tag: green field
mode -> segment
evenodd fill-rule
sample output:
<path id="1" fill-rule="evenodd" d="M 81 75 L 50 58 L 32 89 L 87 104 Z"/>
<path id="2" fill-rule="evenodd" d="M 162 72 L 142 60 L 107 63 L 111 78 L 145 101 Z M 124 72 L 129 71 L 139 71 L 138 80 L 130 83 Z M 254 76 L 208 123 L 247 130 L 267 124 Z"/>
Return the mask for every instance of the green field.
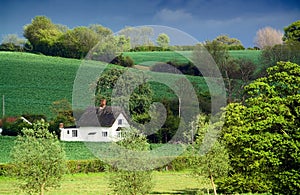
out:
<path id="1" fill-rule="evenodd" d="M 152 65 L 156 62 L 166 62 L 171 61 L 179 63 L 184 63 L 188 62 L 188 60 L 185 56 L 189 57 L 190 59 L 192 55 L 192 51 L 166 51 L 164 52 L 125 52 L 124 55 L 126 56 L 130 56 L 136 64 L 147 66 L 151 66 Z M 234 58 L 244 58 L 252 60 L 255 64 L 259 66 L 261 63 L 260 64 L 261 58 L 260 60 L 261 51 L 257 50 L 236 50 L 232 51 L 229 51 L 229 54 Z"/>
<path id="2" fill-rule="evenodd" d="M 65 98 L 72 102 L 73 83 L 76 77 L 77 71 L 83 61 L 81 60 L 45 56 L 27 53 L 9 52 L 0 52 L 0 68 L 1 72 L 0 83 L 0 98 L 5 97 L 5 116 L 18 116 L 24 114 L 43 114 L 50 118 L 52 117 L 50 107 L 53 102 Z M 130 55 L 134 60 L 136 65 L 146 61 L 165 61 L 174 60 L 179 62 L 184 60 L 181 55 L 175 52 L 131 52 L 124 55 Z M 151 86 L 154 92 L 154 99 L 168 99 L 176 97 L 170 88 L 157 82 L 152 82 Z M 146 71 L 144 72 L 156 81 L 169 83 L 172 87 L 182 76 L 173 74 L 161 73 L 157 73 Z M 187 76 L 187 77 L 193 85 L 197 93 L 206 94 L 208 90 L 205 80 L 201 77 Z M 250 58 L 258 62 L 259 51 L 245 51 L 231 51 L 232 55 L 236 57 Z M 103 64 L 98 63 L 95 65 L 104 68 Z M 216 85 L 215 90 L 217 94 L 219 88 Z M 0 101 L 0 107 L 2 110 L 2 101 Z M 107 67 L 113 67 L 111 65 Z"/>
<path id="3" fill-rule="evenodd" d="M 68 160 L 78 160 L 95 159 L 95 157 L 91 152 L 86 146 L 85 143 L 81 142 L 61 142 L 66 154 Z M 14 145 L 14 140 L 17 138 L 13 136 L 0 136 L 0 163 L 6 163 L 10 162 L 10 152 L 12 148 Z"/>
<path id="4" fill-rule="evenodd" d="M 43 114 L 49 117 L 51 117 L 50 107 L 53 102 L 65 98 L 72 102 L 72 96 L 73 86 L 77 71 L 82 62 L 81 60 L 69 59 L 57 57 L 51 57 L 26 53 L 0 52 L 0 67 L 1 71 L 0 84 L 0 95 L 5 97 L 5 112 L 6 116 L 16 116 L 24 114 Z M 156 98 L 167 98 L 174 97 L 173 92 L 164 85 L 154 83 L 152 86 Z M 147 74 L 154 78 L 154 80 L 162 80 L 171 83 L 180 78 L 180 76 L 163 73 L 154 73 L 146 71 Z M 195 85 L 204 90 L 206 85 L 202 77 L 188 77 Z M 0 108 L 2 108 L 2 101 L 0 101 Z"/>
<path id="5" fill-rule="evenodd" d="M 99 194 L 103 195 L 108 194 L 111 192 L 108 186 L 108 173 L 90 173 L 88 174 L 82 174 L 66 175 L 63 180 L 61 187 L 57 189 L 52 189 L 44 194 L 48 195 L 90 195 Z M 197 191 L 201 189 L 205 192 L 207 188 L 210 189 L 209 181 L 203 180 L 201 185 L 198 180 L 191 176 L 189 172 L 154 172 L 153 177 L 154 188 L 150 194 L 196 194 Z M 4 177 L 0 177 L 0 194 L 4 195 L 23 194 L 18 191 L 16 185 L 16 180 L 12 178 Z"/>

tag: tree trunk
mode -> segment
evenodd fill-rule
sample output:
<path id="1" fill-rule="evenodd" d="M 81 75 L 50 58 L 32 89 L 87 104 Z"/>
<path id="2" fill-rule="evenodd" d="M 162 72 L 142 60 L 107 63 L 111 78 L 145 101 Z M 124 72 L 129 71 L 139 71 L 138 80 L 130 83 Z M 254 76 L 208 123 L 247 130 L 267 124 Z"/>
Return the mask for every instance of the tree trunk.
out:
<path id="1" fill-rule="evenodd" d="M 214 195 L 217 195 L 216 189 L 213 178 L 212 174 L 210 174 L 211 185 L 212 185 L 214 191 Z"/>
<path id="2" fill-rule="evenodd" d="M 44 195 L 45 182 L 44 184 L 43 182 L 40 188 L 40 195 Z"/>

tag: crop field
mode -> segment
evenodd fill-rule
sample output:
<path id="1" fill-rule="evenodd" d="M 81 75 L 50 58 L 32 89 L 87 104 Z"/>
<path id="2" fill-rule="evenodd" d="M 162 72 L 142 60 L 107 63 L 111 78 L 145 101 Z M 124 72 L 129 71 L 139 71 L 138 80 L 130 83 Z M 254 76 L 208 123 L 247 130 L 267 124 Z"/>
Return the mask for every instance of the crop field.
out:
<path id="1" fill-rule="evenodd" d="M 1 100 L 4 94 L 5 104 L 5 112 L 6 116 L 17 116 L 23 114 L 43 114 L 51 118 L 52 116 L 50 109 L 51 104 L 55 101 L 65 98 L 71 102 L 72 102 L 72 96 L 73 86 L 77 71 L 82 61 L 80 60 L 52 57 L 26 53 L 0 52 L 0 67 L 1 71 L 0 84 L 0 95 Z M 155 99 L 175 97 L 173 92 L 164 85 L 162 85 L 155 82 L 151 84 L 154 91 Z M 178 75 L 172 75 L 164 73 L 155 73 L 148 71 L 145 72 L 155 80 L 162 80 L 171 83 L 181 77 Z M 196 86 L 204 89 L 205 84 L 203 78 L 187 76 Z M 2 100 L 0 102 L 0 107 L 2 110 Z"/>
<path id="2" fill-rule="evenodd" d="M 5 116 L 18 116 L 22 114 L 43 114 L 50 118 L 52 117 L 50 107 L 53 102 L 65 98 L 72 103 L 72 96 L 73 86 L 77 71 L 80 65 L 84 61 L 80 60 L 46 56 L 27 53 L 9 52 L 0 52 L 0 68 L 1 72 L 0 83 L 0 98 L 4 97 L 5 101 Z M 149 71 L 144 71 L 155 82 L 151 82 L 151 86 L 153 90 L 155 100 L 177 98 L 171 89 L 182 76 L 182 75 L 163 73 L 157 73 Z M 187 60 L 180 53 L 172 52 L 132 52 L 124 54 L 131 56 L 136 64 L 141 64 L 144 66 L 154 61 L 170 61 L 183 62 Z M 189 76 L 185 76 L 193 85 L 196 92 L 204 94 L 208 92 L 208 88 L 205 79 L 201 77 Z M 248 58 L 259 63 L 259 51 L 247 51 L 231 51 L 232 55 L 237 58 Z M 190 52 L 184 50 L 185 55 L 190 55 Z M 216 84 L 216 94 L 219 89 Z M 2 101 L 0 101 L 0 107 L 2 110 Z M 97 64 L 95 65 L 104 67 L 105 66 Z M 114 67 L 109 65 L 108 68 Z"/>

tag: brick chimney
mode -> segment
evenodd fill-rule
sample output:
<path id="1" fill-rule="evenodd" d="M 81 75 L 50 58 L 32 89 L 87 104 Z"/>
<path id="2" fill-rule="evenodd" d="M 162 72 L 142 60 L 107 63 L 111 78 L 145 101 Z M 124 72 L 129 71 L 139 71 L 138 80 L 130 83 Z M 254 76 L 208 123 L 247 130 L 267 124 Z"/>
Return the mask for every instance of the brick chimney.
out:
<path id="1" fill-rule="evenodd" d="M 59 129 L 64 128 L 64 123 L 59 123 Z"/>
<path id="2" fill-rule="evenodd" d="M 100 102 L 100 109 L 104 109 L 106 106 L 106 99 L 101 99 Z"/>

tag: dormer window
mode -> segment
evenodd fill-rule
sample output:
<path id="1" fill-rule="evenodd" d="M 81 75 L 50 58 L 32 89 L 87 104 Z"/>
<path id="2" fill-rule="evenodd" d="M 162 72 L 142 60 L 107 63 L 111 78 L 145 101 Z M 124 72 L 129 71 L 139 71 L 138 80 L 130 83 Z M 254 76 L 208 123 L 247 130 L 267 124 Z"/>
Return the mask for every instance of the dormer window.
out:
<path id="1" fill-rule="evenodd" d="M 123 124 L 123 120 L 122 119 L 118 119 L 118 125 L 122 125 Z"/>

